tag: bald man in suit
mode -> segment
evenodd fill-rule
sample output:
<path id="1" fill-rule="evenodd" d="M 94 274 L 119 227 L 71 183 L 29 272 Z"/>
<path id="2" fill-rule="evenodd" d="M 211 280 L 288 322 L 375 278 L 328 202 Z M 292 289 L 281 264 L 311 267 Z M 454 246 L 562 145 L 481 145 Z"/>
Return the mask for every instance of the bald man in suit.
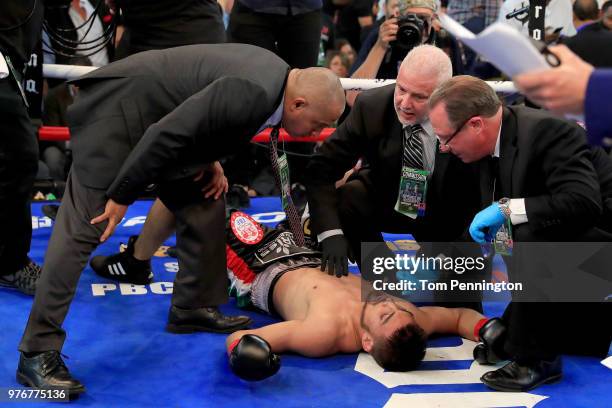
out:
<path id="1" fill-rule="evenodd" d="M 67 113 L 73 144 L 74 162 L 50 242 L 29 320 L 19 348 L 22 353 L 17 374 L 19 382 L 37 388 L 53 387 L 67 390 L 72 396 L 84 392 L 84 386 L 70 375 L 59 354 L 65 338 L 62 326 L 82 272 L 92 251 L 112 233 L 128 208 L 151 183 L 157 184 L 158 196 L 176 218 L 179 271 L 175 280 L 167 330 L 174 333 L 188 333 L 197 331 L 230 332 L 247 327 L 249 317 L 226 317 L 217 308 L 227 301 L 224 234 L 224 201 L 205 197 L 201 190 L 210 176 L 205 173 L 210 164 L 247 145 L 252 137 L 264 128 L 281 124 L 292 134 L 298 136 L 316 133 L 336 120 L 344 108 L 344 94 L 340 82 L 331 71 L 320 68 L 293 70 L 271 52 L 249 45 L 221 44 L 217 45 L 194 45 L 137 54 L 95 71 L 75 81 L 81 91 Z"/>

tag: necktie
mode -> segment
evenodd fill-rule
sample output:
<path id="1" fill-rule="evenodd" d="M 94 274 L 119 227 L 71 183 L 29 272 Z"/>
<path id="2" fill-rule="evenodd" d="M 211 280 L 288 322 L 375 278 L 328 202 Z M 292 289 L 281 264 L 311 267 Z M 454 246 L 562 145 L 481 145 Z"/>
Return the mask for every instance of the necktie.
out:
<path id="1" fill-rule="evenodd" d="M 299 215 L 290 195 L 289 193 L 287 199 L 288 205 L 284 210 L 296 243 L 299 247 L 304 245 L 304 236 Z M 279 127 L 274 127 L 271 132 L 269 150 L 271 163 L 273 170 L 277 186 L 282 190 L 281 178 L 280 177 L 280 170 L 278 162 L 278 157 L 277 144 L 279 132 Z"/>
<path id="2" fill-rule="evenodd" d="M 420 124 L 416 124 L 409 127 L 404 127 L 403 154 L 403 165 L 406 166 L 417 169 L 424 169 L 423 156 L 423 143 L 419 135 L 419 133 L 423 130 Z"/>

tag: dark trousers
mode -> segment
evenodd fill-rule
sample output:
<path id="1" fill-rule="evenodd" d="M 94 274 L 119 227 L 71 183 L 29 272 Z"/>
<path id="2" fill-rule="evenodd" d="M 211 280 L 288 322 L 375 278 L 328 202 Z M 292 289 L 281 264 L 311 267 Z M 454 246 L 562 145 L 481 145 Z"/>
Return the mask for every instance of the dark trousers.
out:
<path id="1" fill-rule="evenodd" d="M 256 12 L 236 1 L 231 13 L 228 31 L 231 42 L 250 44 L 267 49 L 275 53 L 293 68 L 303 68 L 312 67 L 317 65 L 322 25 L 321 11 L 317 10 L 302 14 L 294 15 L 285 15 L 262 13 Z M 269 156 L 267 150 L 256 146 L 252 146 L 249 150 L 232 157 L 231 162 L 239 163 L 238 168 L 228 174 L 229 181 L 241 184 L 251 184 L 270 163 Z M 297 153 L 297 155 L 289 155 L 288 160 L 292 182 L 303 183 L 306 166 L 309 158 L 298 155 L 312 155 L 313 143 L 291 143 L 286 146 L 288 151 Z M 265 188 L 260 188 L 261 192 L 265 194 Z M 250 163 L 249 167 L 243 164 Z"/>
<path id="2" fill-rule="evenodd" d="M 0 275 L 14 273 L 28 262 L 28 254 L 30 247 L 32 228 L 30 205 L 30 196 L 38 165 L 38 144 L 35 129 L 29 118 L 24 103 L 11 76 L 0 80 L 0 236 Z"/>
<path id="3" fill-rule="evenodd" d="M 390 205 L 382 206 L 377 199 L 379 195 L 371 185 L 366 171 L 362 170 L 337 190 L 339 197 L 339 206 L 338 210 L 343 231 L 362 273 L 363 278 L 371 281 L 367 268 L 363 270 L 361 262 L 365 259 L 365 263 L 370 263 L 370 257 L 382 255 L 380 253 L 362 254 L 361 242 L 384 242 L 382 232 L 410 234 L 417 240 L 426 226 L 422 218 L 412 219 L 397 212 Z M 482 312 L 481 293 L 468 293 L 463 299 L 446 292 L 436 292 L 432 300 L 438 305 L 448 307 L 466 307 Z M 488 268 L 482 275 L 474 276 L 459 276 L 452 272 L 440 273 L 439 280 L 447 281 L 452 278 L 456 279 L 480 281 L 484 274 L 491 273 Z M 441 253 L 452 255 L 446 251 L 446 247 L 429 244 L 422 248 L 425 256 L 435 257 Z M 386 255 L 381 256 L 392 256 L 391 251 Z"/>
<path id="4" fill-rule="evenodd" d="M 195 44 L 213 44 L 226 42 L 226 34 L 223 19 L 223 12 L 216 0 L 202 0 L 186 1 L 179 1 L 185 6 L 180 14 L 175 15 L 163 10 L 156 4 L 149 5 L 144 2 L 140 5 L 132 5 L 128 2 L 128 7 L 123 9 L 125 19 L 124 32 L 115 52 L 115 61 L 143 51 L 164 49 L 179 46 Z"/>
<path id="5" fill-rule="evenodd" d="M 508 328 L 508 336 L 505 346 L 505 350 L 511 357 L 519 362 L 527 363 L 544 359 L 551 359 L 560 354 L 590 355 L 600 357 L 605 357 L 612 341 L 612 326 L 609 321 L 612 314 L 612 303 L 557 303 L 511 302 L 504 313 L 503 319 Z"/>
<path id="6" fill-rule="evenodd" d="M 518 247 L 512 258 L 504 258 L 508 271 L 509 281 L 522 282 L 526 285 L 523 292 L 515 294 L 514 301 L 509 304 L 504 313 L 503 319 L 508 329 L 508 336 L 504 347 L 507 353 L 519 362 L 528 363 L 544 359 L 549 360 L 561 354 L 572 354 L 605 357 L 612 341 L 612 328 L 610 317 L 612 313 L 612 302 L 559 302 L 545 301 L 548 295 L 546 287 L 531 284 L 529 278 L 537 272 L 531 268 L 548 269 L 552 275 L 556 271 L 538 261 L 528 262 L 535 257 L 522 255 L 521 259 L 526 259 L 528 263 L 518 262 L 518 250 L 526 251 L 525 247 Z M 602 229 L 593 227 L 581 233 L 558 232 L 556 238 L 574 239 L 579 242 L 611 242 L 610 234 Z M 551 236 L 532 230 L 528 223 L 514 228 L 514 238 L 516 242 L 529 242 L 533 241 L 552 242 Z M 590 267 L 585 263 L 583 267 L 587 272 Z M 542 302 L 524 301 L 542 299 Z M 576 279 L 580 279 L 580 275 L 576 275 Z"/>
<path id="7" fill-rule="evenodd" d="M 270 50 L 278 55 L 293 68 L 305 68 L 317 65 L 322 24 L 321 11 L 317 10 L 299 15 L 286 15 L 258 13 L 236 1 L 232 10 L 228 29 L 230 40 L 234 42 L 250 44 Z"/>
<path id="8" fill-rule="evenodd" d="M 421 224 L 420 220 L 414 220 L 395 211 L 391 207 L 385 208 L 377 203 L 377 194 L 368 187 L 368 183 L 359 178 L 353 178 L 336 190 L 339 195 L 339 206 L 338 211 L 344 234 L 361 270 L 361 261 L 362 257 L 361 242 L 384 242 L 382 231 L 393 233 L 408 233 L 413 235 L 417 234 Z"/>
<path id="9" fill-rule="evenodd" d="M 75 293 L 80 276 L 88 261 L 90 255 L 99 244 L 99 238 L 106 227 L 106 223 L 91 225 L 88 221 L 103 213 L 107 199 L 104 191 L 86 187 L 80 183 L 74 171 L 71 171 L 46 254 L 42 273 L 37 285 L 36 295 L 25 331 L 19 349 L 26 352 L 61 350 L 65 339 L 65 333 L 62 326 Z M 193 309 L 209 306 L 215 306 L 227 302 L 228 296 L 225 254 L 224 227 L 224 200 L 203 199 L 200 186 L 190 180 L 182 180 L 163 185 L 160 190 L 160 197 L 176 217 L 177 245 L 179 264 L 179 271 L 175 279 L 171 304 L 184 309 Z"/>

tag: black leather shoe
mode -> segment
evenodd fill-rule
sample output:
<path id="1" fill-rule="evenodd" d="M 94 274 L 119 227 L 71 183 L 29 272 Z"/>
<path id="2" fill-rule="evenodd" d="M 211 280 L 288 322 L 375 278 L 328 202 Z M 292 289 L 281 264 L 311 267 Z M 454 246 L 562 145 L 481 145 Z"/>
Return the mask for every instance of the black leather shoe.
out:
<path id="1" fill-rule="evenodd" d="M 29 358 L 21 352 L 18 368 L 16 374 L 16 379 L 20 384 L 37 389 L 56 389 L 67 390 L 70 397 L 75 397 L 85 392 L 85 388 L 83 384 L 71 376 L 58 351 L 47 351 L 35 355 Z"/>
<path id="2" fill-rule="evenodd" d="M 511 392 L 528 391 L 546 383 L 551 383 L 560 380 L 562 376 L 562 366 L 561 357 L 558 357 L 551 361 L 542 360 L 529 366 L 522 366 L 515 362 L 511 362 L 498 370 L 487 372 L 481 377 L 481 381 L 486 385 L 494 390 Z"/>
<path id="3" fill-rule="evenodd" d="M 236 331 L 248 328 L 252 321 L 248 316 L 226 316 L 221 313 L 217 307 L 208 307 L 192 310 L 181 309 L 171 305 L 166 330 L 172 333 L 181 334 L 197 332 L 232 333 Z"/>
<path id="4" fill-rule="evenodd" d="M 153 280 L 153 274 L 151 268 L 151 264 L 149 260 L 139 260 L 134 257 L 134 246 L 138 236 L 134 235 L 129 238 L 127 246 L 123 252 L 108 256 L 97 256 L 91 259 L 90 265 L 97 275 L 113 281 L 143 285 L 150 284 Z"/>

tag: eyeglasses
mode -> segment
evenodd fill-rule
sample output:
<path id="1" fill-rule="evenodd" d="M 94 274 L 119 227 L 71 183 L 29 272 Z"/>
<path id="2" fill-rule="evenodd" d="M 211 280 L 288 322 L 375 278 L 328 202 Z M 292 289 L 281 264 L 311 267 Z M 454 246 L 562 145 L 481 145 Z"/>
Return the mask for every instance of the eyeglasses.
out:
<path id="1" fill-rule="evenodd" d="M 443 142 L 438 138 L 442 146 L 447 149 L 450 149 L 449 143 L 454 139 L 457 134 L 461 132 L 461 131 L 465 126 L 473 117 L 474 116 L 470 117 L 462 123 L 450 137 L 444 142 Z"/>

